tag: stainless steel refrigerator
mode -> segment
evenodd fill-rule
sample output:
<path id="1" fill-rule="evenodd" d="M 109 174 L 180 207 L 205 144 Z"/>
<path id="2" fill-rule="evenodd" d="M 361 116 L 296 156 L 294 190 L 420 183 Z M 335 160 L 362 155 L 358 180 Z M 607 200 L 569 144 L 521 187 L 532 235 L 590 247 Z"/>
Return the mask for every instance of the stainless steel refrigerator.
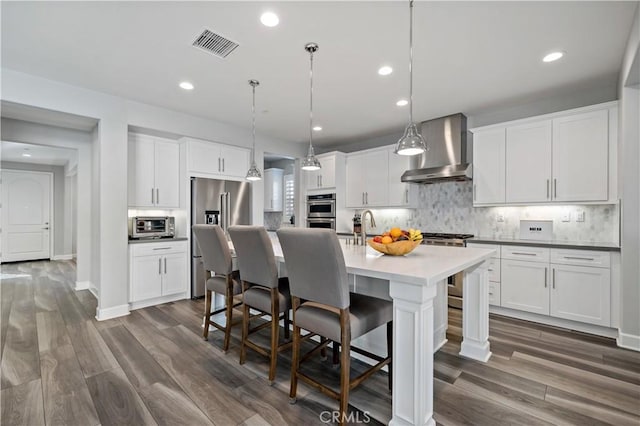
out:
<path id="1" fill-rule="evenodd" d="M 251 186 L 249 182 L 228 181 L 203 178 L 191 178 L 191 224 L 219 224 L 226 231 L 231 225 L 251 225 Z M 207 277 L 196 240 L 192 232 L 191 239 L 191 254 L 192 258 L 191 275 L 191 298 L 203 297 L 205 293 L 205 282 Z M 208 221 L 204 218 L 208 216 Z"/>

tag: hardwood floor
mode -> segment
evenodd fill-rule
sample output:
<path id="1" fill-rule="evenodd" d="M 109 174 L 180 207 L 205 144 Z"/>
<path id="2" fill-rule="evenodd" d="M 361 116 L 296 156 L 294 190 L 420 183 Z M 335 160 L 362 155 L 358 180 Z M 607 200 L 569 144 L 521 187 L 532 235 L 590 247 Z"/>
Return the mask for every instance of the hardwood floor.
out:
<path id="1" fill-rule="evenodd" d="M 1 372 L 1 425 L 101 425 L 275 425 L 324 424 L 321 413 L 337 409 L 337 403 L 300 383 L 296 405 L 288 402 L 290 360 L 287 351 L 279 358 L 275 386 L 267 385 L 268 360 L 249 350 L 246 365 L 239 366 L 238 326 L 227 355 L 221 352 L 223 333 L 211 330 L 209 341 L 201 339 L 203 302 L 187 300 L 134 311 L 128 316 L 98 323 L 94 318 L 96 299 L 87 291 L 74 292 L 75 270 L 72 261 L 1 264 L 0 298 Z M 458 357 L 461 335 L 461 311 L 450 310 L 449 342 L 435 355 L 435 421 L 441 425 L 554 424 L 594 425 L 599 424 L 640 425 L 640 354 L 615 347 L 615 341 L 492 315 L 490 322 L 492 357 L 486 364 Z M 350 394 L 353 423 L 387 424 L 392 409 L 386 374 L 381 371 Z M 307 363 L 310 369 L 338 388 L 338 369 L 332 368 L 330 359 Z M 353 373 L 365 367 L 357 361 L 352 361 Z"/>

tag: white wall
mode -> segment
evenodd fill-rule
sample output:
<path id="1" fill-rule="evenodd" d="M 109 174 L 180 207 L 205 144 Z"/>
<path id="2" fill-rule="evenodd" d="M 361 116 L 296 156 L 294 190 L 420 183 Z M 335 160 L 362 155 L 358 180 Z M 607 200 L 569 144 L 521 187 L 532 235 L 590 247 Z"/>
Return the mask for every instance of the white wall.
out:
<path id="1" fill-rule="evenodd" d="M 621 145 L 619 161 L 619 182 L 622 201 L 621 264 L 621 309 L 619 345 L 640 351 L 640 206 L 640 174 L 638 168 L 640 161 L 640 95 L 638 62 L 640 58 L 640 7 L 637 7 L 633 27 L 629 37 L 621 69 L 619 84 L 620 112 L 619 116 Z"/>

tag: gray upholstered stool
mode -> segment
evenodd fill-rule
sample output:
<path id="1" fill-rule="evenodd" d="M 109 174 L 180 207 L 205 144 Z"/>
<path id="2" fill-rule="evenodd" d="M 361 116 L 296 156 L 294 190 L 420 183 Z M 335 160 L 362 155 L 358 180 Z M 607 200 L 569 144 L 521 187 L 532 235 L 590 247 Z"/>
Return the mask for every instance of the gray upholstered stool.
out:
<path id="1" fill-rule="evenodd" d="M 391 334 L 393 313 L 392 302 L 364 295 L 350 294 L 344 257 L 336 234 L 333 230 L 294 228 L 285 228 L 277 232 L 283 252 L 289 277 L 292 300 L 294 333 L 290 399 L 295 402 L 298 378 L 319 389 L 324 393 L 340 401 L 340 424 L 344 423 L 348 405 L 349 391 L 387 364 L 391 373 Z M 299 371 L 299 364 L 332 340 L 341 344 L 340 363 L 340 391 L 336 392 Z M 384 324 L 387 324 L 388 356 L 385 358 L 351 347 L 351 340 L 356 338 Z M 350 350 L 360 353 L 378 361 L 375 365 L 354 379 L 350 379 Z M 312 350 L 301 358 L 300 354 L 301 328 L 331 340 L 324 340 Z"/>
<path id="2" fill-rule="evenodd" d="M 229 232 L 237 257 L 241 277 L 243 284 L 243 299 L 244 303 L 242 341 L 240 356 L 240 365 L 245 363 L 247 346 L 270 359 L 269 381 L 272 385 L 275 378 L 278 352 L 290 347 L 292 343 L 285 343 L 279 344 L 279 321 L 282 315 L 284 322 L 285 339 L 289 339 L 289 312 L 291 308 L 291 299 L 289 289 L 288 278 L 278 278 L 278 270 L 271 241 L 264 227 L 258 226 L 231 226 Z M 249 334 L 264 328 L 271 326 L 271 337 L 270 346 L 267 350 L 249 339 Z M 270 316 L 270 321 L 250 330 L 250 308 Z"/>
<path id="3" fill-rule="evenodd" d="M 211 277 L 206 280 L 204 326 L 203 338 L 208 339 L 209 326 L 212 325 L 220 330 L 224 331 L 223 352 L 228 350 L 232 326 L 240 322 L 240 320 L 233 322 L 233 308 L 243 303 L 234 299 L 242 293 L 241 285 L 237 271 L 232 271 L 232 258 L 227 239 L 221 227 L 217 225 L 207 225 L 195 224 L 192 228 L 201 253 L 205 269 L 211 273 Z M 225 298 L 225 307 L 211 312 L 212 292 L 223 294 Z M 226 322 L 225 326 L 212 321 L 211 316 L 226 311 Z"/>

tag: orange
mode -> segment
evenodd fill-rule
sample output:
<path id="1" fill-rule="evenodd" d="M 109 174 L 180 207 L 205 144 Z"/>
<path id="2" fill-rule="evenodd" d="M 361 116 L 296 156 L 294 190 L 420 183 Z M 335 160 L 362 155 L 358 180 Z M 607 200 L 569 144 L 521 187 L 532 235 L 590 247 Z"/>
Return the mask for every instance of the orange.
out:
<path id="1" fill-rule="evenodd" d="M 393 239 L 389 236 L 383 236 L 381 242 L 383 244 L 388 244 L 393 242 Z"/>
<path id="2" fill-rule="evenodd" d="M 390 229 L 390 236 L 395 239 L 401 236 L 402 234 L 402 230 L 399 228 L 395 227 Z"/>

